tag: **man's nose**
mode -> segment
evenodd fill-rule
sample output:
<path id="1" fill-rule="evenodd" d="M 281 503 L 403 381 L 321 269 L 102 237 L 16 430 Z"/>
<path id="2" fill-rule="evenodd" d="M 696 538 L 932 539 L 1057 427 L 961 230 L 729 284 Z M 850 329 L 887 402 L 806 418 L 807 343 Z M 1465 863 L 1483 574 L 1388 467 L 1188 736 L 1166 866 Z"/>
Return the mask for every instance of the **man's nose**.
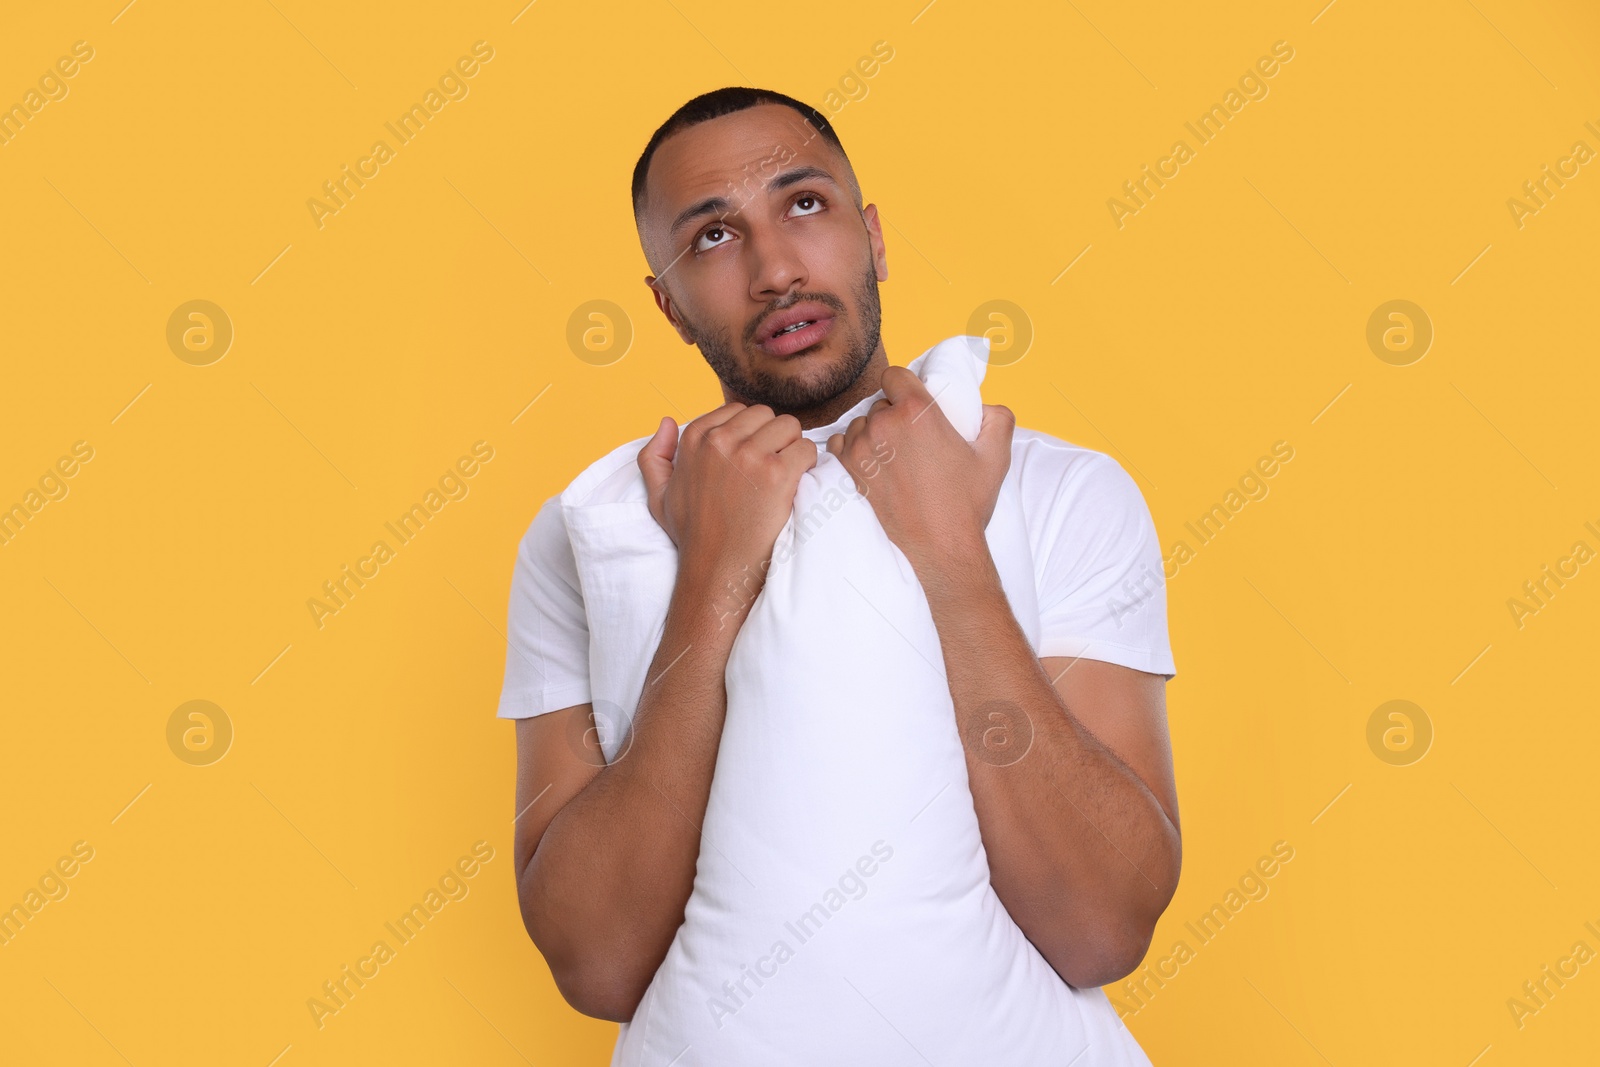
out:
<path id="1" fill-rule="evenodd" d="M 780 297 L 795 289 L 804 289 L 808 281 L 808 273 L 802 256 L 792 243 L 780 236 L 765 234 L 765 240 L 760 240 L 753 259 L 751 293 L 753 299 L 764 302 Z"/>

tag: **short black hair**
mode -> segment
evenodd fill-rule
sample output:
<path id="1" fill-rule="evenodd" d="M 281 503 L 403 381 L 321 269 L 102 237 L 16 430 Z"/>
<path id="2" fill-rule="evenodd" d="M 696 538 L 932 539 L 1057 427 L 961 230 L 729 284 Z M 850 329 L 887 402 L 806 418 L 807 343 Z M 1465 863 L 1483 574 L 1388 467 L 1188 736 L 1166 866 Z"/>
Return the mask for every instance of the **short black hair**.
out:
<path id="1" fill-rule="evenodd" d="M 640 217 L 648 171 L 654 154 L 662 143 L 673 134 L 706 121 L 747 109 L 760 104 L 777 104 L 789 107 L 797 112 L 826 140 L 833 145 L 848 164 L 848 157 L 836 132 L 825 116 L 817 109 L 787 95 L 771 90 L 747 87 L 725 87 L 696 96 L 681 106 L 655 131 L 636 164 L 632 178 L 632 201 L 636 222 Z"/>

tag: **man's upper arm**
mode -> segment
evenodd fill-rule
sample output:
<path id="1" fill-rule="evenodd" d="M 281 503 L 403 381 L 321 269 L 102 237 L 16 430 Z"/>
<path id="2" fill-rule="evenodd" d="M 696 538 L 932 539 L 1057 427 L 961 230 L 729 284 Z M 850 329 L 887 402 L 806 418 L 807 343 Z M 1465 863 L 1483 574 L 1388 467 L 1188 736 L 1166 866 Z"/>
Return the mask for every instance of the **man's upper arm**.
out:
<path id="1" fill-rule="evenodd" d="M 1112 457 L 1040 441 L 1029 459 L 1032 485 L 1024 489 L 1033 506 L 1034 545 L 1039 554 L 1040 662 L 1075 718 L 1143 780 L 1177 828 L 1178 809 L 1165 699 L 1165 683 L 1175 672 L 1168 633 L 1166 589 L 1162 555 L 1153 520 L 1136 482 Z"/>
<path id="2" fill-rule="evenodd" d="M 514 863 L 519 882 L 547 828 L 561 809 L 584 789 L 606 763 L 592 721 L 592 705 L 587 703 L 549 713 L 516 720 L 517 774 L 513 845 Z"/>
<path id="3" fill-rule="evenodd" d="M 1073 716 L 1148 786 L 1175 829 L 1179 829 L 1178 805 L 1166 712 L 1164 677 L 1089 658 L 1047 657 L 1039 661 Z"/>
<path id="4" fill-rule="evenodd" d="M 516 719 L 517 772 L 513 852 L 519 879 L 553 817 L 593 779 L 605 762 L 593 730 L 588 661 L 589 630 L 576 567 L 558 496 L 545 501 L 519 544 L 508 607 L 506 669 L 496 717 Z"/>

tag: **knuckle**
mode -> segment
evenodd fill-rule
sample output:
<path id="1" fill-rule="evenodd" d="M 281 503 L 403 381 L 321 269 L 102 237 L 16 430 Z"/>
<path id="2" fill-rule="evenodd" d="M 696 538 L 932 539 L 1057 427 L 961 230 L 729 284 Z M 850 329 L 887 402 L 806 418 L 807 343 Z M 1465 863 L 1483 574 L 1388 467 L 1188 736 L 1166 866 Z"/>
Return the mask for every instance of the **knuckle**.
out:
<path id="1" fill-rule="evenodd" d="M 784 490 L 790 483 L 794 482 L 797 471 L 790 469 L 789 462 L 774 452 L 769 460 L 762 463 L 762 482 L 765 487 L 772 491 Z"/>

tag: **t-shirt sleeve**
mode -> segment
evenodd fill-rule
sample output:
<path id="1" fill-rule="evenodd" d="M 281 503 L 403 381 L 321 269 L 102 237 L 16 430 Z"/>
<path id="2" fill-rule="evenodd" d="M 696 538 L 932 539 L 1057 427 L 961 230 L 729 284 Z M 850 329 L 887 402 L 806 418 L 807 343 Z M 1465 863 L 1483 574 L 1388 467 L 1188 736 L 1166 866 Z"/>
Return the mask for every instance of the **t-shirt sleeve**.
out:
<path id="1" fill-rule="evenodd" d="M 1041 620 L 1039 657 L 1080 657 L 1104 661 L 1171 678 L 1176 673 L 1169 640 L 1164 564 L 1153 520 L 1138 485 L 1116 460 L 1104 453 L 1092 453 L 1055 477 L 1053 470 L 1042 487 L 1053 495 L 1046 506 L 1042 528 L 1035 536 Z"/>
<path id="2" fill-rule="evenodd" d="M 592 701 L 588 668 L 589 630 L 575 562 L 558 496 L 544 502 L 519 545 L 509 599 L 505 676 L 496 717 L 517 719 L 535 716 Z"/>

